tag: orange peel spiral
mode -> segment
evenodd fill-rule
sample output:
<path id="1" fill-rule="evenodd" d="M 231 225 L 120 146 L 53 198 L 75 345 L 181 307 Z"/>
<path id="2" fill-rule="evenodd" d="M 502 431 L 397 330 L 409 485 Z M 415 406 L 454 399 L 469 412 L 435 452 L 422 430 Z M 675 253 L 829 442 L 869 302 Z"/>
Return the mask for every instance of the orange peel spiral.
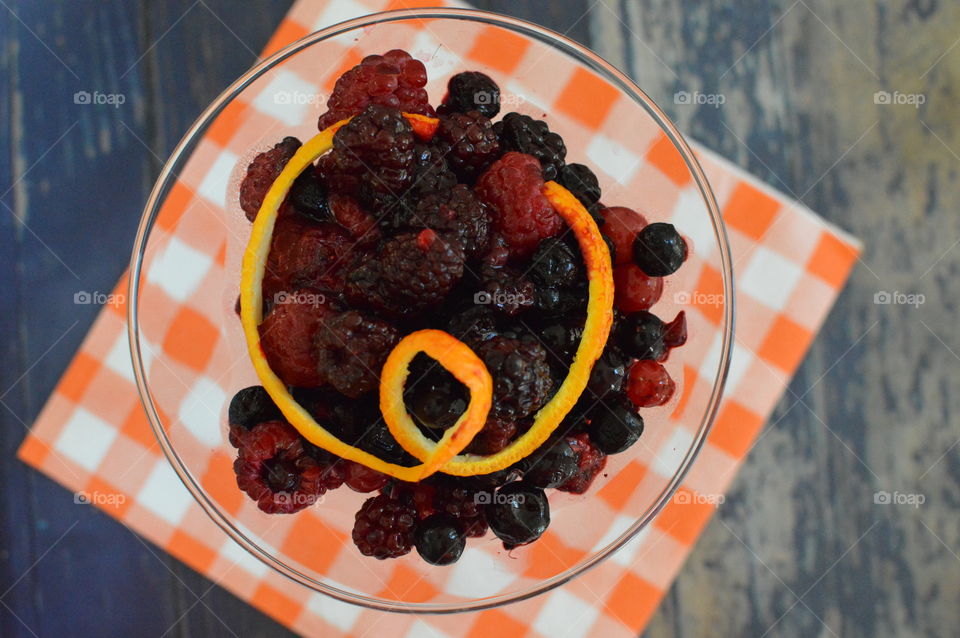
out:
<path id="1" fill-rule="evenodd" d="M 342 458 L 350 460 L 404 481 L 417 482 L 438 471 L 459 476 L 486 474 L 508 467 L 542 445 L 572 408 L 585 388 L 593 366 L 603 350 L 611 327 L 614 284 L 609 252 L 594 220 L 576 198 L 556 182 L 547 182 L 543 193 L 576 235 L 586 264 L 589 279 L 587 316 L 581 341 L 568 374 L 551 400 L 535 415 L 532 427 L 501 452 L 487 456 L 460 454 L 485 423 L 492 403 L 493 382 L 484 364 L 468 346 L 447 333 L 436 330 L 421 330 L 405 336 L 388 355 L 380 379 L 380 408 L 392 436 L 421 463 L 410 467 L 390 463 L 343 441 L 315 421 L 311 414 L 296 402 L 287 387 L 270 367 L 260 342 L 259 325 L 262 320 L 262 282 L 278 210 L 296 177 L 333 146 L 334 135 L 349 119 L 334 124 L 309 140 L 296 152 L 269 189 L 257 214 L 243 259 L 241 274 L 241 322 L 251 360 L 261 383 L 286 418 L 308 441 Z M 402 396 L 410 362 L 419 351 L 433 357 L 471 391 L 467 409 L 437 442 L 425 437 L 407 413 Z M 405 114 L 418 136 L 431 136 L 439 121 L 424 116 Z"/>

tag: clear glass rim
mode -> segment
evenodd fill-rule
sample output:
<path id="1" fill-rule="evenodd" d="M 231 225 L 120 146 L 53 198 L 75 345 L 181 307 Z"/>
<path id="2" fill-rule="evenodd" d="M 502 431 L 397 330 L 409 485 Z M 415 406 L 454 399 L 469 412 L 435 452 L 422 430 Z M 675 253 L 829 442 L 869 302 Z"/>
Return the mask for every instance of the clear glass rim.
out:
<path id="1" fill-rule="evenodd" d="M 555 588 L 599 564 L 632 539 L 653 520 L 677 490 L 704 443 L 715 418 L 728 373 L 734 336 L 733 268 L 727 234 L 712 190 L 699 163 L 682 135 L 659 107 L 625 75 L 592 51 L 568 38 L 549 29 L 520 19 L 474 9 L 437 8 L 403 10 L 376 13 L 345 21 L 308 35 L 282 49 L 253 67 L 228 87 L 203 111 L 178 144 L 165 164 L 145 205 L 136 236 L 131 260 L 128 296 L 128 336 L 134 373 L 140 400 L 162 451 L 185 486 L 211 519 L 238 544 L 262 562 L 295 582 L 341 601 L 386 612 L 436 614 L 483 610 L 531 598 Z M 674 475 L 652 504 L 632 525 L 607 545 L 580 563 L 523 591 L 464 602 L 448 603 L 410 603 L 377 599 L 330 585 L 296 570 L 250 539 L 207 495 L 174 448 L 164 429 L 147 383 L 139 336 L 139 286 L 148 239 L 166 196 L 177 178 L 177 168 L 186 161 L 210 125 L 229 103 L 254 81 L 279 63 L 316 43 L 348 32 L 373 25 L 413 19 L 451 19 L 494 25 L 543 42 L 569 55 L 606 79 L 646 110 L 679 151 L 695 182 L 710 216 L 720 256 L 724 299 L 723 325 L 720 361 L 708 404 L 692 443 Z"/>

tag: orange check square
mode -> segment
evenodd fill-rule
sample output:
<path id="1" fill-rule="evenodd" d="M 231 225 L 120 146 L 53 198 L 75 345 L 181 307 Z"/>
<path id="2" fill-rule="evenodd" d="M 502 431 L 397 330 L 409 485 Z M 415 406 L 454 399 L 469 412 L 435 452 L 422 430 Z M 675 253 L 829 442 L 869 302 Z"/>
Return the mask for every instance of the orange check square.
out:
<path id="1" fill-rule="evenodd" d="M 468 55 L 472 59 L 507 74 L 515 70 L 529 46 L 530 42 L 521 36 L 496 27 L 488 27 L 480 33 Z"/>
<path id="2" fill-rule="evenodd" d="M 219 331 L 208 319 L 196 311 L 188 307 L 184 307 L 176 316 L 167 332 L 163 347 L 168 355 L 195 370 L 202 371 L 211 358 L 214 349 L 218 341 Z"/>
<path id="3" fill-rule="evenodd" d="M 558 109 L 582 123 L 592 130 L 597 130 L 602 125 L 619 96 L 617 90 L 601 78 L 587 70 L 578 68 L 573 74 L 560 94 L 555 104 Z"/>
<path id="4" fill-rule="evenodd" d="M 741 182 L 736 188 L 724 208 L 723 215 L 725 222 L 738 230 L 755 241 L 759 241 L 766 233 L 774 221 L 781 208 L 781 204 L 771 196 L 745 182 Z"/>
<path id="5" fill-rule="evenodd" d="M 779 316 L 758 351 L 760 357 L 784 371 L 790 374 L 796 369 L 813 338 L 813 334 L 807 329 L 785 316 Z"/>

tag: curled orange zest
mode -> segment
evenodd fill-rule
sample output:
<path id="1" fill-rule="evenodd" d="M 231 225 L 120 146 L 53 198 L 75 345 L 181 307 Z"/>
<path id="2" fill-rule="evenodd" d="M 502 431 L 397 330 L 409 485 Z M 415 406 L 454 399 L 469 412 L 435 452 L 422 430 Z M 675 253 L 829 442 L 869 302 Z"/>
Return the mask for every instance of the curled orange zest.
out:
<path id="1" fill-rule="evenodd" d="M 403 113 L 410 124 L 414 133 L 419 140 L 426 142 L 432 139 L 439 125 L 439 119 L 417 114 Z"/>
<path id="2" fill-rule="evenodd" d="M 258 327 L 262 319 L 262 281 L 278 209 L 297 176 L 321 155 L 332 147 L 334 134 L 350 120 L 343 120 L 324 130 L 299 148 L 270 188 L 256 217 L 243 261 L 241 279 L 241 321 L 252 363 L 262 384 L 289 422 L 311 443 L 344 458 L 404 481 L 416 482 L 440 470 L 448 474 L 462 476 L 485 474 L 506 468 L 542 445 L 572 408 L 585 388 L 594 364 L 604 349 L 612 322 L 613 284 L 610 254 L 595 222 L 579 201 L 563 187 L 551 181 L 544 186 L 544 194 L 576 235 L 587 267 L 589 282 L 587 313 L 583 334 L 568 374 L 552 399 L 537 413 L 529 430 L 500 452 L 487 456 L 460 454 L 484 425 L 492 403 L 493 382 L 484 364 L 468 346 L 443 331 L 423 330 L 406 335 L 389 355 L 381 374 L 380 395 L 381 410 L 389 429 L 401 446 L 422 462 L 418 466 L 406 467 L 388 462 L 344 442 L 317 423 L 294 399 L 286 386 L 270 368 L 261 346 Z M 434 358 L 470 390 L 470 402 L 466 411 L 438 442 L 426 438 L 407 413 L 402 396 L 410 361 L 421 351 Z M 437 127 L 437 119 L 404 113 L 419 136 L 432 136 Z"/>

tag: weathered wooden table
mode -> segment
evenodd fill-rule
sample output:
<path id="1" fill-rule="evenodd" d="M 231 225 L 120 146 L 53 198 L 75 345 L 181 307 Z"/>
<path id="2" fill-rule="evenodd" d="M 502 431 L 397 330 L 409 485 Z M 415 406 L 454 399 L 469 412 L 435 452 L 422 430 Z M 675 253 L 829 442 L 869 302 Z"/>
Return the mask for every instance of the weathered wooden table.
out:
<path id="1" fill-rule="evenodd" d="M 939 0 L 828 2 L 824 0 L 563 0 L 485 0 L 474 4 L 535 20 L 586 43 L 626 70 L 678 121 L 684 131 L 865 239 L 864 258 L 769 426 L 648 631 L 650 636 L 956 636 L 960 625 L 960 458 L 957 379 L 960 342 L 956 321 L 960 232 L 960 131 L 956 118 L 960 89 L 960 5 Z M 14 459 L 15 450 L 94 317 L 97 307 L 73 304 L 76 291 L 109 291 L 124 268 L 142 203 L 166 155 L 204 106 L 252 63 L 290 3 L 213 0 L 66 2 L 0 1 L 0 304 L 0 636 L 255 636 L 284 634 L 283 629 L 93 509 L 73 506 L 71 495 Z M 126 102 L 116 108 L 80 108 L 72 96 L 82 90 L 124 94 Z M 877 491 L 923 495 L 920 507 L 874 503 Z M 675 104 L 679 90 L 724 97 L 723 106 Z M 924 295 L 917 306 L 874 304 L 876 292 Z"/>

